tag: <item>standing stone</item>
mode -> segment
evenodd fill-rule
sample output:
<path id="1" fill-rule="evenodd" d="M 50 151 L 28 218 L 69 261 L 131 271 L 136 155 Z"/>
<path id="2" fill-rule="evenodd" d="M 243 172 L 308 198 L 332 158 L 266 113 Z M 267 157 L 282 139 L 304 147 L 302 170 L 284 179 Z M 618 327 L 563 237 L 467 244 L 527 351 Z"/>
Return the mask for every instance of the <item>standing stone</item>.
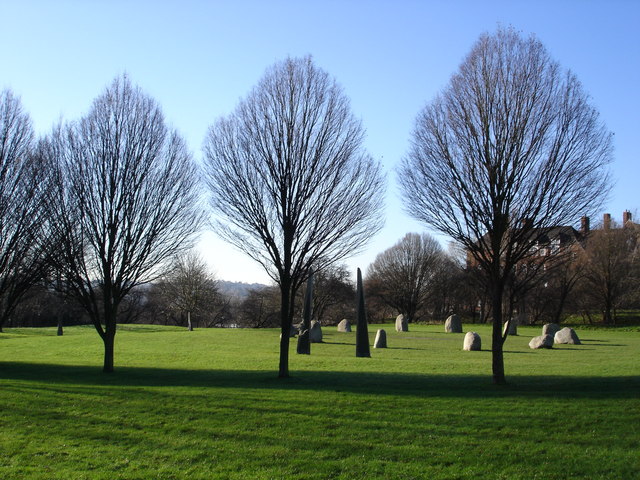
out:
<path id="1" fill-rule="evenodd" d="M 370 357 L 370 350 L 368 334 L 368 324 L 366 316 L 361 270 L 358 267 L 357 272 L 357 293 L 356 316 L 357 320 L 356 343 L 356 357 Z"/>
<path id="2" fill-rule="evenodd" d="M 508 327 L 508 335 L 516 336 L 518 335 L 517 330 L 518 322 L 517 318 L 512 318 L 509 322 L 504 324 L 503 331 L 503 335 L 504 335 Z"/>
<path id="3" fill-rule="evenodd" d="M 553 345 L 554 341 L 554 337 L 550 335 L 541 335 L 531 339 L 528 346 L 532 349 L 537 349 L 544 348 L 551 349 Z"/>
<path id="4" fill-rule="evenodd" d="M 395 328 L 397 332 L 407 332 L 408 330 L 408 319 L 405 315 L 401 314 L 400 314 L 396 317 L 395 324 Z"/>
<path id="5" fill-rule="evenodd" d="M 481 338 L 479 334 L 475 332 L 467 332 L 464 338 L 463 345 L 463 350 L 468 351 L 481 351 Z"/>
<path id="6" fill-rule="evenodd" d="M 387 348 L 387 340 L 386 333 L 384 329 L 378 329 L 376 335 L 374 343 L 374 348 Z"/>
<path id="7" fill-rule="evenodd" d="M 559 325 L 554 323 L 548 323 L 550 324 L 545 324 L 542 329 L 542 335 L 550 335 L 553 337 L 561 329 Z"/>
<path id="8" fill-rule="evenodd" d="M 292 324 L 290 330 L 290 332 L 289 337 L 292 338 L 296 336 L 303 327 L 303 325 L 297 326 Z"/>
<path id="9" fill-rule="evenodd" d="M 303 340 L 305 344 L 309 344 L 309 330 L 301 330 L 299 334 L 298 341 L 299 339 L 298 347 L 300 344 L 300 338 L 303 337 L 305 338 Z"/>
<path id="10" fill-rule="evenodd" d="M 566 327 L 562 329 L 555 333 L 554 340 L 555 344 L 569 344 L 582 345 L 575 331 L 572 328 Z"/>
<path id="11" fill-rule="evenodd" d="M 323 339 L 322 331 L 321 327 L 320 322 L 314 320 L 311 323 L 311 327 L 309 331 L 309 339 L 310 343 L 322 343 Z"/>
<path id="12" fill-rule="evenodd" d="M 300 326 L 300 331 L 308 331 L 309 335 L 301 335 L 298 337 L 297 348 L 297 354 L 310 354 L 310 343 L 314 342 L 314 338 L 317 338 L 317 333 L 314 334 L 311 322 L 313 297 L 314 275 L 312 270 L 307 281 L 307 286 L 303 311 L 303 320 L 301 328 Z M 320 330 L 320 343 L 322 340 L 322 334 Z"/>
<path id="13" fill-rule="evenodd" d="M 446 319 L 445 324 L 445 333 L 462 333 L 462 323 L 460 318 L 457 314 L 453 314 Z"/>
<path id="14" fill-rule="evenodd" d="M 337 327 L 337 331 L 340 332 L 347 333 L 345 332 L 350 332 L 352 331 L 350 322 L 346 319 L 342 319 L 339 323 Z"/>

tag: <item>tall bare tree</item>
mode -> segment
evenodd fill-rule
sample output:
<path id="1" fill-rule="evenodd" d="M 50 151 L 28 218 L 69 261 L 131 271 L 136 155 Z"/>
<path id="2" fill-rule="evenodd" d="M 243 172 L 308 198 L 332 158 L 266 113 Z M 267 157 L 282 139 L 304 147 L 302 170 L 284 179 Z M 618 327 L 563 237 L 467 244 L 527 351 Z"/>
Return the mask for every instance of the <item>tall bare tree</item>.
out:
<path id="1" fill-rule="evenodd" d="M 399 182 L 406 195 L 408 212 L 434 229 L 450 236 L 467 250 L 482 272 L 491 298 L 493 315 L 492 358 L 493 381 L 498 384 L 506 383 L 503 357 L 502 310 L 505 288 L 517 264 L 531 255 L 533 244 L 554 226 L 571 224 L 577 216 L 598 209 L 608 189 L 608 174 L 606 169 L 611 157 L 611 137 L 576 77 L 570 72 L 564 72 L 535 37 L 524 38 L 512 29 L 501 29 L 492 35 L 482 35 L 443 91 L 418 115 L 410 149 L 399 170 Z"/>
<path id="2" fill-rule="evenodd" d="M 640 259 L 638 255 L 638 247 L 640 243 L 640 233 L 636 225 L 629 225 L 619 228 L 613 223 L 604 228 L 595 229 L 590 233 L 585 250 L 585 260 L 580 281 L 583 301 L 583 311 L 589 311 L 588 306 L 592 306 L 601 312 L 603 324 L 615 324 L 617 320 L 617 311 L 624 303 L 625 298 L 630 292 L 637 291 L 640 280 L 637 276 Z"/>
<path id="3" fill-rule="evenodd" d="M 445 261 L 445 255 L 441 247 L 436 239 L 427 234 L 408 233 L 397 243 L 378 255 L 368 269 L 367 278 L 368 294 L 380 296 L 382 301 L 410 319 L 415 321 L 417 315 L 427 300 L 434 287 L 433 283 L 440 266 Z"/>
<path id="4" fill-rule="evenodd" d="M 56 129 L 45 147 L 57 163 L 58 187 L 50 205 L 57 236 L 55 263 L 67 289 L 85 308 L 104 343 L 104 372 L 113 372 L 113 353 L 118 309 L 123 299 L 134 287 L 157 277 L 162 266 L 175 254 L 191 246 L 191 235 L 201 222 L 201 216 L 197 208 L 198 192 L 195 166 L 183 140 L 177 133 L 168 129 L 159 105 L 123 76 L 115 79 L 102 95 L 95 100 L 89 113 L 79 121 Z"/>
<path id="5" fill-rule="evenodd" d="M 0 91 L 0 330 L 30 287 L 43 278 L 47 265 L 46 243 L 45 239 L 48 233 L 43 202 L 49 179 L 49 169 L 43 159 L 34 153 L 34 135 L 30 118 L 23 110 L 20 100 L 9 90 Z"/>
<path id="6" fill-rule="evenodd" d="M 204 149 L 212 209 L 217 216 L 216 230 L 223 238 L 261 264 L 281 290 L 281 330 L 279 377 L 288 377 L 289 333 L 293 317 L 296 293 L 307 277 L 312 267 L 319 270 L 357 252 L 381 226 L 381 208 L 384 183 L 378 166 L 362 147 L 364 131 L 360 123 L 351 113 L 348 100 L 342 90 L 328 74 L 315 66 L 311 58 L 288 59 L 271 67 L 253 90 L 228 117 L 219 120 L 209 130 Z"/>

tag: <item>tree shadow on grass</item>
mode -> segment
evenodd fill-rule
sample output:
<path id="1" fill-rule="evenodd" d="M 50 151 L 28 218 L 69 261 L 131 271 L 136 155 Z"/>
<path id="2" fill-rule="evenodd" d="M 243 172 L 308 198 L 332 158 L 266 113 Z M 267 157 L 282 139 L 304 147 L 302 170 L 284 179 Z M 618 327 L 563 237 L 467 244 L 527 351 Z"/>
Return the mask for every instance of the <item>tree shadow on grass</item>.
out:
<path id="1" fill-rule="evenodd" d="M 105 374 L 93 366 L 72 366 L 30 363 L 0 362 L 0 385 L 9 386 L 12 381 L 44 383 L 51 386 L 132 387 L 186 387 L 219 389 L 294 390 L 345 392 L 380 395 L 402 395 L 424 397 L 484 398 L 489 397 L 564 398 L 605 398 L 636 399 L 640 397 L 640 376 L 592 377 L 550 376 L 508 376 L 509 386 L 492 386 L 490 375 L 448 375 L 326 371 L 297 371 L 291 378 L 279 379 L 274 372 L 245 370 L 198 370 L 120 367 L 113 373 Z"/>

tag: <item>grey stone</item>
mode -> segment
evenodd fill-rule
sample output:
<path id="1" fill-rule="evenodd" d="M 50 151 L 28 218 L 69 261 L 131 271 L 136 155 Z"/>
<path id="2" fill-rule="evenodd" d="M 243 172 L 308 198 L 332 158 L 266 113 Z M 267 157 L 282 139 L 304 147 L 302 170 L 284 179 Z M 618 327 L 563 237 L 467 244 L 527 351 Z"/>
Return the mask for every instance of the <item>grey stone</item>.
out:
<path id="1" fill-rule="evenodd" d="M 290 332 L 289 337 L 291 338 L 295 337 L 300 334 L 303 329 L 303 328 L 302 324 L 292 324 L 290 328 Z M 282 338 L 282 334 L 280 334 L 280 338 Z"/>
<path id="2" fill-rule="evenodd" d="M 290 330 L 290 338 L 294 337 L 299 334 L 299 327 L 295 325 L 292 324 Z"/>
<path id="3" fill-rule="evenodd" d="M 517 330 L 518 322 L 517 318 L 512 318 L 510 322 L 508 324 L 506 322 L 503 328 L 503 335 L 504 335 L 507 329 L 507 325 L 508 325 L 508 335 L 516 336 L 518 335 Z"/>
<path id="4" fill-rule="evenodd" d="M 553 337 L 561 328 L 558 324 L 552 323 L 547 324 L 543 325 L 542 331 L 542 335 L 550 335 Z"/>
<path id="5" fill-rule="evenodd" d="M 311 343 L 321 343 L 323 340 L 323 338 L 321 326 L 319 322 L 315 320 L 311 322 L 311 327 L 309 331 L 309 338 Z"/>
<path id="6" fill-rule="evenodd" d="M 339 323 L 337 327 L 337 331 L 340 332 L 350 332 L 352 331 L 350 322 L 346 319 L 342 319 Z"/>
<path id="7" fill-rule="evenodd" d="M 299 335 L 296 348 L 296 354 L 302 354 L 309 355 L 311 354 L 309 334 L 309 330 L 304 330 L 304 333 Z"/>
<path id="8" fill-rule="evenodd" d="M 356 357 L 361 358 L 371 358 L 368 332 L 368 322 L 366 313 L 364 289 L 362 280 L 362 276 L 360 268 L 357 269 L 356 296 L 356 319 L 357 323 L 356 332 Z"/>
<path id="9" fill-rule="evenodd" d="M 552 348 L 554 340 L 553 336 L 549 335 L 541 335 L 531 339 L 529 343 L 529 348 L 534 349 L 546 348 L 548 349 Z"/>
<path id="10" fill-rule="evenodd" d="M 374 348 L 387 348 L 387 340 L 386 333 L 384 329 L 378 329 L 376 335 L 374 343 Z"/>
<path id="11" fill-rule="evenodd" d="M 446 319 L 445 324 L 445 332 L 450 333 L 462 333 L 462 323 L 460 318 L 457 314 L 453 314 Z"/>
<path id="12" fill-rule="evenodd" d="M 555 333 L 554 340 L 555 344 L 569 344 L 582 345 L 575 331 L 572 328 L 566 327 L 562 329 Z"/>
<path id="13" fill-rule="evenodd" d="M 479 334 L 475 332 L 467 332 L 464 338 L 463 346 L 463 350 L 468 351 L 481 351 L 481 338 Z"/>
<path id="14" fill-rule="evenodd" d="M 408 330 L 408 319 L 405 315 L 401 314 L 399 314 L 396 318 L 395 324 L 395 328 L 397 332 L 407 332 Z"/>

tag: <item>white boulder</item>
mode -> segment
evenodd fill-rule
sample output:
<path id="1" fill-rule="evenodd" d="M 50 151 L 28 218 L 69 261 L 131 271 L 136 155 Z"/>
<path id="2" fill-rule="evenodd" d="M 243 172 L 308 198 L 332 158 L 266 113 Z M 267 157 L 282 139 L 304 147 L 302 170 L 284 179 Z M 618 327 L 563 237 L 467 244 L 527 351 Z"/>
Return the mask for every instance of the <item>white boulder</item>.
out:
<path id="1" fill-rule="evenodd" d="M 549 349 L 553 347 L 554 337 L 550 335 L 541 335 L 531 339 L 528 346 L 532 349 L 536 349 L 545 348 Z"/>
<path id="2" fill-rule="evenodd" d="M 462 323 L 460 318 L 457 314 L 453 314 L 446 319 L 445 324 L 445 332 L 450 333 L 462 333 Z"/>
<path id="3" fill-rule="evenodd" d="M 572 328 L 566 327 L 555 333 L 554 339 L 554 343 L 559 344 L 567 344 L 582 345 L 575 331 Z"/>
<path id="4" fill-rule="evenodd" d="M 408 330 L 408 319 L 405 315 L 401 314 L 399 314 L 396 318 L 395 324 L 395 328 L 397 332 L 407 332 Z"/>
<path id="5" fill-rule="evenodd" d="M 468 351 L 481 351 L 481 338 L 479 334 L 471 331 L 466 333 L 463 344 L 463 350 Z"/>

